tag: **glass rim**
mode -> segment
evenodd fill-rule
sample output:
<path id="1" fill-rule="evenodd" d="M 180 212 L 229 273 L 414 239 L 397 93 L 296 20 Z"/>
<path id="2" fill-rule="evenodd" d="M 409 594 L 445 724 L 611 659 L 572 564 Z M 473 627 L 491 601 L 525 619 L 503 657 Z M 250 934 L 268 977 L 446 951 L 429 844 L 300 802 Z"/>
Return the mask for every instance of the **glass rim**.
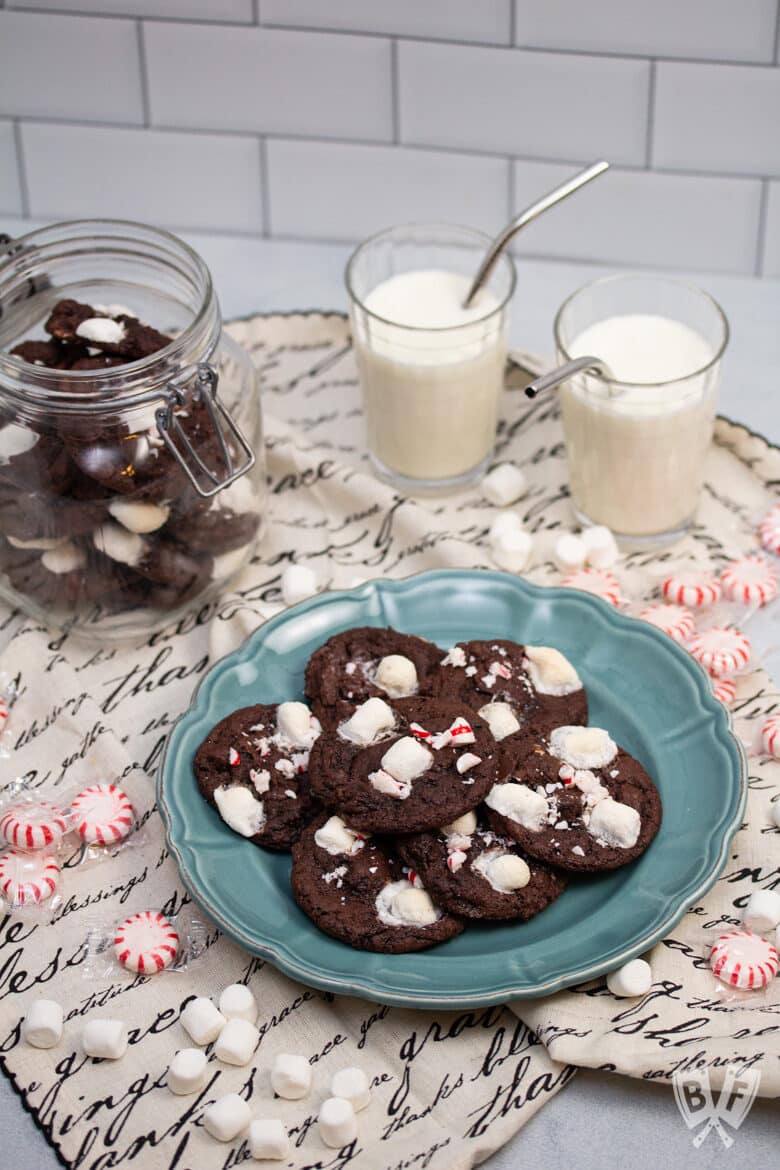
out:
<path id="1" fill-rule="evenodd" d="M 554 342 L 566 362 L 572 360 L 573 356 L 561 338 L 561 326 L 564 313 L 580 295 L 592 289 L 629 280 L 641 279 L 675 286 L 694 294 L 713 308 L 722 328 L 723 337 L 713 356 L 703 365 L 688 373 L 659 381 L 649 381 L 623 380 L 608 376 L 595 370 L 588 370 L 587 375 L 606 385 L 624 388 L 659 389 L 686 382 L 704 374 L 716 366 L 722 358 L 730 339 L 730 325 L 725 312 L 717 300 L 708 292 L 692 282 L 659 274 L 638 272 L 616 273 L 589 281 L 568 295 L 558 308 L 553 323 Z"/>
<path id="2" fill-rule="evenodd" d="M 447 334 L 483 323 L 503 310 L 512 298 L 517 282 L 516 268 L 511 254 L 506 250 L 499 256 L 499 262 L 506 261 L 509 267 L 509 289 L 497 305 L 488 310 L 481 316 L 460 324 L 448 326 L 428 326 L 406 325 L 382 316 L 369 308 L 355 291 L 353 277 L 354 267 L 361 253 L 371 245 L 404 229 L 444 228 L 470 234 L 474 242 L 484 243 L 486 252 L 494 238 L 481 230 L 463 225 L 429 221 L 413 221 L 384 228 L 361 241 L 355 248 L 348 259 L 344 272 L 344 281 L 348 294 L 353 302 L 370 317 L 396 329 L 403 329 L 413 333 L 418 332 Z"/>

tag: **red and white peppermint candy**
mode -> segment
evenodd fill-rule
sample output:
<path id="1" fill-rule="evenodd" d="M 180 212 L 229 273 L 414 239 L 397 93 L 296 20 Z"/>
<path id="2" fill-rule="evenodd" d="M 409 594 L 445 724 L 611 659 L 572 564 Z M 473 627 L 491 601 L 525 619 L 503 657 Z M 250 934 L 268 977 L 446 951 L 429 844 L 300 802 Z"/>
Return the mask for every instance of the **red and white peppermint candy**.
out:
<path id="1" fill-rule="evenodd" d="M 681 642 L 688 638 L 694 631 L 695 624 L 693 615 L 689 609 L 683 606 L 674 604 L 656 604 L 642 611 L 639 615 L 640 619 L 654 625 L 676 641 Z"/>
<path id="2" fill-rule="evenodd" d="M 60 867 L 54 857 L 40 853 L 26 853 L 16 850 L 11 850 L 0 858 L 0 890 L 8 903 L 13 907 L 44 902 L 54 894 L 59 884 Z"/>
<path id="3" fill-rule="evenodd" d="M 0 833 L 6 842 L 18 849 L 29 850 L 39 850 L 56 844 L 68 830 L 68 824 L 66 816 L 58 806 L 48 801 L 36 800 L 18 804 L 9 809 L 0 820 Z"/>
<path id="4" fill-rule="evenodd" d="M 714 697 L 727 706 L 733 702 L 736 696 L 736 682 L 732 679 L 724 677 L 714 681 L 712 689 Z"/>
<path id="5" fill-rule="evenodd" d="M 616 578 L 607 570 L 594 568 L 584 568 L 564 578 L 561 583 L 565 587 L 577 589 L 600 597 L 616 607 L 620 604 L 620 585 Z"/>
<path id="6" fill-rule="evenodd" d="M 447 866 L 451 873 L 455 874 L 463 865 L 467 859 L 467 855 L 463 850 L 457 849 L 449 852 L 447 859 Z"/>
<path id="7" fill-rule="evenodd" d="M 409 729 L 413 736 L 421 740 L 427 740 L 431 739 L 431 732 L 423 728 L 422 726 L 415 722 L 411 722 L 409 725 Z"/>
<path id="8" fill-rule="evenodd" d="M 729 563 L 722 571 L 721 578 L 726 594 L 731 600 L 751 604 L 756 603 L 762 606 L 767 604 L 777 596 L 778 588 L 778 580 L 776 571 L 762 555 L 749 555 Z"/>
<path id="9" fill-rule="evenodd" d="M 239 753 L 236 748 L 231 746 L 228 753 L 228 764 L 233 767 L 240 765 L 241 758 Z"/>
<path id="10" fill-rule="evenodd" d="M 759 526 L 759 534 L 762 545 L 769 551 L 780 556 L 780 504 L 776 504 L 763 518 Z"/>
<path id="11" fill-rule="evenodd" d="M 698 608 L 716 603 L 722 596 L 721 584 L 716 578 L 704 572 L 690 571 L 675 574 L 664 580 L 661 586 L 661 593 L 667 601 L 683 606 Z"/>
<path id="12" fill-rule="evenodd" d="M 766 754 L 776 758 L 780 758 L 780 714 L 776 714 L 769 717 L 762 726 L 761 735 L 762 745 Z"/>
<path id="13" fill-rule="evenodd" d="M 118 926 L 114 941 L 116 958 L 125 968 L 140 974 L 153 974 L 166 968 L 173 962 L 178 953 L 179 937 L 167 918 L 159 912 L 145 911 L 133 915 Z"/>
<path id="14" fill-rule="evenodd" d="M 102 845 L 111 844 L 125 838 L 131 832 L 134 822 L 134 812 L 132 804 L 124 791 L 114 784 L 100 783 L 85 789 L 74 798 L 71 808 L 75 821 L 75 828 L 84 843 Z"/>
<path id="15" fill-rule="evenodd" d="M 695 635 L 688 643 L 687 648 L 690 653 L 705 669 L 712 676 L 718 678 L 724 675 L 732 675 L 746 666 L 751 657 L 752 649 L 748 638 L 736 628 L 713 627 Z"/>
<path id="16" fill-rule="evenodd" d="M 765 939 L 755 934 L 743 931 L 732 931 L 721 935 L 711 948 L 710 962 L 713 972 L 721 982 L 743 990 L 764 988 L 773 980 L 777 974 L 779 961 L 777 949 Z"/>

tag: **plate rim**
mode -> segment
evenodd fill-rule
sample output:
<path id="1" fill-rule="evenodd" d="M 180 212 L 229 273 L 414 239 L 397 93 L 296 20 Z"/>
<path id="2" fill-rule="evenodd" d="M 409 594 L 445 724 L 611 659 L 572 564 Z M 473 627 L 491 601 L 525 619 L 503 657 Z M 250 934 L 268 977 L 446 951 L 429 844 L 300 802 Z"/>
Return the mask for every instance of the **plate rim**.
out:
<path id="1" fill-rule="evenodd" d="M 174 860 L 181 881 L 190 896 L 218 926 L 220 930 L 249 953 L 267 959 L 282 972 L 301 983 L 328 991 L 405 1007 L 443 1009 L 481 1007 L 515 1000 L 539 998 L 591 980 L 643 953 L 666 937 L 693 905 L 713 887 L 725 865 L 732 842 L 743 821 L 748 795 L 748 762 L 744 746 L 735 731 L 732 711 L 713 696 L 708 674 L 682 647 L 649 623 L 620 611 L 595 595 L 554 585 L 539 585 L 520 576 L 496 570 L 457 568 L 442 568 L 417 572 L 393 579 L 376 578 L 349 589 L 323 591 L 262 621 L 236 648 L 216 660 L 195 686 L 187 708 L 179 715 L 167 734 L 157 769 L 155 788 L 158 809 L 164 825 L 166 847 Z M 732 820 L 724 827 L 718 850 L 701 880 L 652 930 L 614 956 L 585 965 L 574 973 L 556 976 L 532 987 L 514 988 L 510 981 L 485 992 L 440 995 L 427 991 L 385 989 L 374 976 L 335 977 L 321 972 L 280 950 L 272 939 L 249 936 L 223 914 L 189 870 L 173 835 L 173 820 L 164 789 L 164 780 L 172 744 L 183 721 L 197 709 L 201 693 L 218 669 L 251 653 L 251 643 L 260 641 L 274 625 L 294 619 L 343 597 L 384 591 L 401 592 L 413 582 L 466 577 L 497 579 L 535 597 L 558 595 L 571 599 L 572 594 L 607 618 L 634 631 L 638 628 L 672 653 L 697 682 L 704 704 L 726 716 L 726 733 L 735 746 L 739 763 L 739 797 Z"/>

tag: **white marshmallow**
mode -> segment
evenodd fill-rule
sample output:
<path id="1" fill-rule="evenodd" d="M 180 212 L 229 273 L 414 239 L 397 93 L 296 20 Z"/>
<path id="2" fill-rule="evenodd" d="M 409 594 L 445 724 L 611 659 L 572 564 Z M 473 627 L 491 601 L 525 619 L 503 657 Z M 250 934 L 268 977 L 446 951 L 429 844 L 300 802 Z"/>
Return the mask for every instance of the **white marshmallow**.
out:
<path id="1" fill-rule="evenodd" d="M 640 814 L 633 808 L 610 797 L 606 797 L 598 802 L 592 811 L 588 825 L 588 832 L 594 837 L 601 840 L 614 847 L 631 848 L 637 841 L 641 826 Z"/>
<path id="2" fill-rule="evenodd" d="M 232 1065 L 243 1066 L 247 1064 L 252 1057 L 259 1041 L 260 1035 L 258 1029 L 246 1019 L 235 1017 L 228 1020 L 222 1028 L 217 1038 L 214 1051 L 217 1059 Z"/>
<path id="3" fill-rule="evenodd" d="M 364 840 L 359 834 L 348 828 L 340 817 L 333 815 L 315 833 L 314 840 L 316 845 L 332 855 L 345 854 L 354 855 L 364 847 Z"/>
<path id="4" fill-rule="evenodd" d="M 293 564 L 285 567 L 281 575 L 281 590 L 284 603 L 289 606 L 297 603 L 315 595 L 318 591 L 319 587 L 316 573 L 309 566 Z"/>
<path id="5" fill-rule="evenodd" d="M 146 542 L 137 533 L 132 533 L 119 524 L 107 522 L 95 530 L 92 535 L 93 542 L 96 548 L 109 558 L 120 563 L 133 567 L 138 565 L 142 559 L 146 550 Z"/>
<path id="6" fill-rule="evenodd" d="M 620 555 L 619 549 L 613 534 L 610 529 L 604 526 L 593 526 L 583 530 L 580 538 L 585 548 L 587 562 L 591 567 L 605 569 L 615 564 Z"/>
<path id="7" fill-rule="evenodd" d="M 26 1012 L 22 1027 L 22 1036 L 26 1043 L 36 1048 L 47 1049 L 53 1047 L 60 1041 L 63 1031 L 63 1009 L 58 1002 L 46 999 L 37 999 L 30 1004 Z"/>
<path id="8" fill-rule="evenodd" d="M 293 746 L 301 748 L 310 748 L 318 737 L 321 731 L 320 723 L 312 714 L 309 708 L 305 703 L 296 701 L 287 701 L 278 705 L 276 716 L 277 728 L 279 733 L 291 741 Z"/>
<path id="9" fill-rule="evenodd" d="M 376 897 L 375 904 L 379 919 L 386 925 L 397 926 L 427 926 L 439 920 L 441 913 L 425 890 L 415 887 L 406 879 L 386 884 Z"/>
<path id="10" fill-rule="evenodd" d="M 508 531 L 522 531 L 523 525 L 519 513 L 511 511 L 505 511 L 496 515 L 492 521 L 489 531 L 489 540 L 494 541 Z"/>
<path id="11" fill-rule="evenodd" d="M 108 506 L 108 510 L 115 519 L 128 530 L 137 534 L 143 534 L 155 531 L 162 527 L 167 521 L 170 511 L 169 505 L 134 501 L 118 498 L 111 501 Z"/>
<path id="12" fill-rule="evenodd" d="M 409 784 L 429 769 L 433 762 L 433 756 L 430 750 L 422 745 L 419 740 L 411 736 L 404 736 L 393 744 L 383 755 L 381 761 L 382 768 L 398 781 Z"/>
<path id="13" fill-rule="evenodd" d="M 82 1034 L 82 1046 L 86 1055 L 94 1058 L 116 1060 L 124 1056 L 128 1045 L 127 1026 L 123 1021 L 111 1018 L 89 1019 L 84 1027 Z"/>
<path id="14" fill-rule="evenodd" d="M 469 836 L 476 830 L 477 824 L 477 817 L 475 811 L 471 811 L 464 814 L 449 824 L 442 827 L 441 831 L 446 835 L 458 835 Z"/>
<path id="15" fill-rule="evenodd" d="M 319 1110 L 318 1119 L 319 1134 L 325 1145 L 335 1149 L 340 1149 L 357 1138 L 357 1123 L 354 1109 L 348 1100 L 338 1097 L 332 1097 L 325 1100 Z"/>
<path id="16" fill-rule="evenodd" d="M 208 1133 L 217 1140 L 223 1142 L 233 1141 L 249 1124 L 251 1119 L 251 1111 L 248 1103 L 236 1093 L 230 1093 L 217 1100 L 207 1108 L 203 1115 L 203 1124 Z"/>
<path id="17" fill-rule="evenodd" d="M 258 1160 L 282 1160 L 288 1157 L 290 1150 L 290 1141 L 287 1130 L 283 1122 L 277 1119 L 255 1119 L 250 1124 L 248 1137 L 251 1156 Z"/>
<path id="18" fill-rule="evenodd" d="M 552 559 L 557 568 L 562 572 L 571 572 L 583 568 L 585 564 L 587 551 L 583 540 L 575 535 L 567 533 L 559 536 L 555 541 L 552 551 Z"/>
<path id="19" fill-rule="evenodd" d="M 270 1075 L 271 1085 L 275 1093 L 280 1097 L 291 1100 L 301 1099 L 307 1096 L 311 1090 L 312 1076 L 312 1068 L 306 1056 L 294 1054 L 277 1054 L 274 1060 Z"/>
<path id="20" fill-rule="evenodd" d="M 502 893 L 509 893 L 526 886 L 530 880 L 530 870 L 526 862 L 515 853 L 506 853 L 484 852 L 472 864 L 472 868 L 480 873 L 488 882 L 492 888 Z"/>
<path id="21" fill-rule="evenodd" d="M 257 800 L 250 790 L 242 785 L 219 786 L 214 792 L 214 799 L 221 817 L 229 827 L 244 837 L 252 837 L 262 830 L 266 821 L 263 803 Z"/>
<path id="22" fill-rule="evenodd" d="M 517 718 L 511 705 L 505 702 L 494 702 L 485 705 L 479 710 L 479 714 L 488 724 L 495 740 L 499 741 L 514 733 L 520 729 L 521 725 Z"/>
<path id="23" fill-rule="evenodd" d="M 48 571 L 58 575 L 73 572 L 83 567 L 86 562 L 86 556 L 84 550 L 68 541 L 44 552 L 41 557 L 41 563 Z"/>
<path id="24" fill-rule="evenodd" d="M 243 983 L 235 983 L 224 988 L 220 995 L 218 1003 L 218 1009 L 227 1020 L 236 1019 L 243 1019 L 252 1024 L 256 1022 L 258 1014 L 258 1007 L 252 991 Z"/>
<path id="25" fill-rule="evenodd" d="M 538 693 L 559 696 L 569 694 L 582 688 L 582 683 L 574 667 L 564 655 L 555 648 L 543 646 L 526 646 L 525 651 L 526 666 L 534 688 Z"/>
<path id="26" fill-rule="evenodd" d="M 408 697 L 417 693 L 418 689 L 418 679 L 417 672 L 414 662 L 404 655 L 392 654 L 382 658 L 378 664 L 374 678 L 375 684 L 387 693 L 392 698 Z"/>
<path id="27" fill-rule="evenodd" d="M 181 1015 L 180 1021 L 185 1030 L 196 1045 L 204 1046 L 216 1040 L 226 1023 L 226 1019 L 208 997 L 197 997 L 188 1003 Z"/>
<path id="28" fill-rule="evenodd" d="M 76 331 L 77 336 L 93 342 L 114 345 L 120 343 L 125 336 L 126 330 L 123 323 L 114 321 L 109 318 L 102 318 L 96 317 L 86 319 L 77 326 Z"/>
<path id="29" fill-rule="evenodd" d="M 370 1102 L 370 1083 L 366 1073 L 359 1067 L 347 1067 L 336 1072 L 333 1076 L 331 1082 L 331 1093 L 333 1097 L 341 1098 L 349 1101 L 356 1113 L 367 1107 Z"/>
<path id="30" fill-rule="evenodd" d="M 607 987 L 613 995 L 623 998 L 631 998 L 645 995 L 650 989 L 652 985 L 652 973 L 650 965 L 644 959 L 634 959 L 607 975 Z"/>
<path id="31" fill-rule="evenodd" d="M 550 737 L 550 753 L 577 769 L 605 768 L 615 757 L 619 749 L 606 730 L 592 727 L 562 726 L 553 730 Z"/>
<path id="32" fill-rule="evenodd" d="M 765 937 L 780 924 L 780 893 L 770 890 L 757 890 L 752 893 L 743 912 L 742 921 L 747 930 Z"/>
<path id="33" fill-rule="evenodd" d="M 526 476 L 520 468 L 511 463 L 503 463 L 492 469 L 485 477 L 482 484 L 483 493 L 489 502 L 497 506 L 506 506 L 512 504 L 526 494 L 528 490 Z"/>
<path id="34" fill-rule="evenodd" d="M 485 800 L 486 804 L 496 812 L 520 824 L 531 831 L 539 831 L 546 822 L 548 810 L 546 799 L 540 794 L 520 783 L 508 782 L 494 785 Z"/>
<path id="35" fill-rule="evenodd" d="M 395 717 L 392 710 L 385 701 L 377 697 L 372 697 L 358 707 L 349 719 L 342 723 L 338 729 L 341 737 L 362 746 L 366 746 L 376 741 L 379 737 L 393 728 L 395 724 Z"/>
<path id="36" fill-rule="evenodd" d="M 199 1048 L 186 1048 L 178 1051 L 172 1059 L 168 1070 L 167 1081 L 167 1086 L 170 1092 L 179 1096 L 189 1095 L 198 1092 L 206 1083 L 208 1059 L 205 1053 Z"/>
<path id="37" fill-rule="evenodd" d="M 492 559 L 499 568 L 512 572 L 519 572 L 526 568 L 530 560 L 533 547 L 533 537 L 523 530 L 509 530 L 501 534 L 491 542 L 490 550 Z"/>

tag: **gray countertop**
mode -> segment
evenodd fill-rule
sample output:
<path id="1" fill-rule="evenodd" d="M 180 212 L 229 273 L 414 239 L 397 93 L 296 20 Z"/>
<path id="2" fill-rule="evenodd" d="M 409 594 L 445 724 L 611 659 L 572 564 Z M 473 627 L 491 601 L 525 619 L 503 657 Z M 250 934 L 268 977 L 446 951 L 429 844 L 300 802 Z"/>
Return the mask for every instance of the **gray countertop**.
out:
<path id="1" fill-rule="evenodd" d="M 713 1131 L 700 1150 L 695 1149 L 668 1088 L 607 1074 L 583 1071 L 508 1144 L 485 1164 L 492 1170 L 517 1170 L 528 1165 L 544 1170 L 573 1166 L 586 1170 L 630 1165 L 637 1170 L 656 1170 L 660 1156 L 666 1165 L 691 1170 L 718 1165 L 736 1168 L 776 1163 L 779 1113 L 776 1102 L 758 1101 L 727 1151 Z M 341 274 L 350 249 L 347 245 L 300 243 L 193 234 L 187 237 L 209 263 L 226 318 L 276 310 L 346 308 Z M 732 325 L 731 343 L 724 362 L 720 412 L 780 443 L 780 409 L 777 381 L 780 370 L 780 281 L 710 274 L 675 273 L 704 286 L 720 301 Z M 545 356 L 552 356 L 551 320 L 564 297 L 580 285 L 612 270 L 591 265 L 520 260 L 510 339 L 515 346 Z M 5 1149 L 14 1151 L 13 1170 L 51 1170 L 59 1164 L 4 1079 L 0 1079 L 0 1125 Z M 21 221 L 0 219 L 0 230 L 19 235 L 26 229 Z"/>

